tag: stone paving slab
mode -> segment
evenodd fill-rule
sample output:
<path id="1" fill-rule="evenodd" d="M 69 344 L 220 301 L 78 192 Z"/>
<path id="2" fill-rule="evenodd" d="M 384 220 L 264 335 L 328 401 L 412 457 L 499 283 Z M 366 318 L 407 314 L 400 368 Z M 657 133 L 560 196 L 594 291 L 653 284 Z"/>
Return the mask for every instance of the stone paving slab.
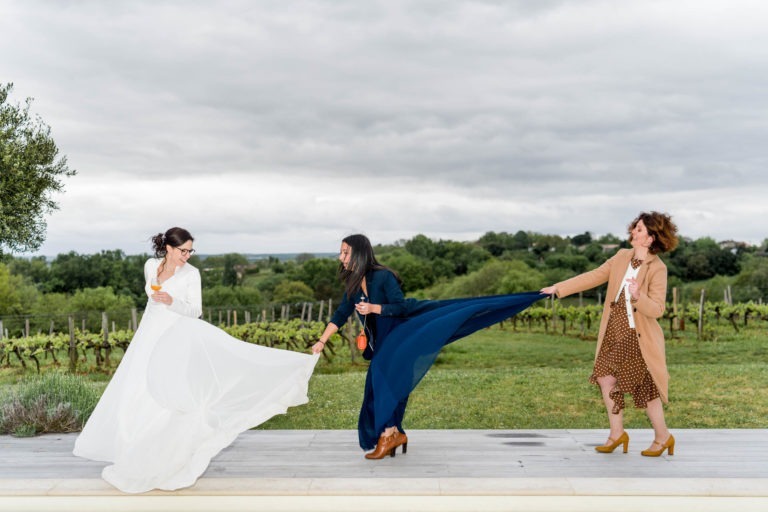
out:
<path id="1" fill-rule="evenodd" d="M 376 461 L 365 460 L 357 444 L 356 431 L 331 430 L 299 431 L 254 430 L 246 432 L 215 458 L 195 486 L 173 492 L 155 491 L 138 496 L 126 496 L 99 478 L 103 463 L 76 458 L 71 453 L 76 434 L 18 438 L 0 435 L 0 510 L 88 510 L 108 503 L 110 511 L 133 510 L 346 510 L 427 510 L 577 510 L 583 505 L 586 510 L 623 510 L 651 510 L 655 502 L 663 510 L 709 510 L 768 511 L 768 430 L 673 430 L 677 441 L 675 456 L 641 457 L 639 452 L 652 442 L 652 430 L 630 430 L 630 453 L 597 454 L 593 447 L 604 442 L 606 430 L 409 430 L 408 454 Z"/>

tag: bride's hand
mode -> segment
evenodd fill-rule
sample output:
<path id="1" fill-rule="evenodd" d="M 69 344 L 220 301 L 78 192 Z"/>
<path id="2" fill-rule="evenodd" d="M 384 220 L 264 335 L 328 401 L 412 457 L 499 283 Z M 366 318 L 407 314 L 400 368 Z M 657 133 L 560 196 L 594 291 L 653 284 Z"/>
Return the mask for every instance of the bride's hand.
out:
<path id="1" fill-rule="evenodd" d="M 166 292 L 161 291 L 157 291 L 156 293 L 152 295 L 152 299 L 157 302 L 159 302 L 170 306 L 173 302 L 173 297 Z"/>

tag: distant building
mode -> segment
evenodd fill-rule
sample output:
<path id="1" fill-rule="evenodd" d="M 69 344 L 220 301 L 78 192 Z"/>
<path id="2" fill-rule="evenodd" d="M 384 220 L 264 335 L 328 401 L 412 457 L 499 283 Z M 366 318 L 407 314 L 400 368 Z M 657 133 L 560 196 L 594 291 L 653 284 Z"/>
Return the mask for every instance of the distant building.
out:
<path id="1" fill-rule="evenodd" d="M 718 243 L 719 247 L 724 250 L 729 250 L 730 252 L 735 254 L 738 250 L 743 249 L 747 249 L 751 245 L 745 242 L 730 240 L 726 240 Z"/>

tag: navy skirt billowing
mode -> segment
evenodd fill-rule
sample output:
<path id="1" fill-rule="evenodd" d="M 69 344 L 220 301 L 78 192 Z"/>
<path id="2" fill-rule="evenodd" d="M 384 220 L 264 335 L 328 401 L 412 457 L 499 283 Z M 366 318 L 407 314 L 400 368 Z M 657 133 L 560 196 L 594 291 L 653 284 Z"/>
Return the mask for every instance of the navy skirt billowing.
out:
<path id="1" fill-rule="evenodd" d="M 402 317 L 377 317 L 373 353 L 366 378 L 364 395 L 358 423 L 359 445 L 366 450 L 374 448 L 381 433 L 389 426 L 396 426 L 402 431 L 402 420 L 409 395 L 431 367 L 442 347 L 454 341 L 513 316 L 546 296 L 537 292 L 434 301 L 407 299 L 407 314 Z"/>

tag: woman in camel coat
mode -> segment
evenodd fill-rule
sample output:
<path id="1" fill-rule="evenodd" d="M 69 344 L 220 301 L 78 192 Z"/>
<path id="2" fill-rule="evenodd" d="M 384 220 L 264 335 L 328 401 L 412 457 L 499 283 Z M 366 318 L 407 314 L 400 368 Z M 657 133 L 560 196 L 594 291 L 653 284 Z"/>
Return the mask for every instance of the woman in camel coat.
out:
<path id="1" fill-rule="evenodd" d="M 629 224 L 630 249 L 622 249 L 598 268 L 541 290 L 540 292 L 564 297 L 608 283 L 606 297 L 598 337 L 594 368 L 590 381 L 600 386 L 609 419 L 610 433 L 606 443 L 595 448 L 600 453 L 611 453 L 621 444 L 627 453 L 629 438 L 623 427 L 624 394 L 631 394 L 636 408 L 645 408 L 654 430 L 655 438 L 649 449 L 640 452 L 646 456 L 659 456 L 666 450 L 673 456 L 675 441 L 665 423 L 662 402 L 668 402 L 668 375 L 665 358 L 665 342 L 663 332 L 658 321 L 665 311 L 667 280 L 667 267 L 657 254 L 673 250 L 677 244 L 677 229 L 668 215 L 655 212 L 643 212 Z"/>

